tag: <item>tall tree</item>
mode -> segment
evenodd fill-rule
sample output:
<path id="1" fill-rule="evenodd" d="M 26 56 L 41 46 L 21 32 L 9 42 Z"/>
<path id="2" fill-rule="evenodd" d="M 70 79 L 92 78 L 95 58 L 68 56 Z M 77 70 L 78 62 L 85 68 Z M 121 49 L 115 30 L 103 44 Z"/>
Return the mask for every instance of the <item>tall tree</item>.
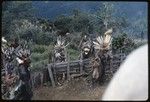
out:
<path id="1" fill-rule="evenodd" d="M 117 12 L 119 11 L 115 8 L 114 4 L 115 5 L 114 3 L 110 2 L 103 2 L 105 3 L 100 3 L 99 5 L 99 9 L 95 12 L 97 13 L 89 14 L 89 15 L 91 23 L 93 23 L 95 31 L 100 33 L 101 34 L 102 34 L 108 29 L 112 27 L 113 29 L 113 31 L 122 31 L 122 29 L 127 27 L 128 26 L 128 22 L 124 13 L 120 12 Z M 121 15 L 118 15 L 119 14 Z"/>

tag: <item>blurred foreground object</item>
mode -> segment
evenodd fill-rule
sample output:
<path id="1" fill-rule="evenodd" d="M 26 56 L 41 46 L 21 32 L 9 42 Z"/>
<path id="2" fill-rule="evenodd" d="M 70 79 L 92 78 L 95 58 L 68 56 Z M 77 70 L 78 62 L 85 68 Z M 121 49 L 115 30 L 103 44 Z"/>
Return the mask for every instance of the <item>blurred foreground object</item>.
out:
<path id="1" fill-rule="evenodd" d="M 143 46 L 134 51 L 129 55 L 125 61 L 120 67 L 118 71 L 111 81 L 102 98 L 102 100 L 147 100 L 148 98 L 148 44 L 147 44 Z"/>

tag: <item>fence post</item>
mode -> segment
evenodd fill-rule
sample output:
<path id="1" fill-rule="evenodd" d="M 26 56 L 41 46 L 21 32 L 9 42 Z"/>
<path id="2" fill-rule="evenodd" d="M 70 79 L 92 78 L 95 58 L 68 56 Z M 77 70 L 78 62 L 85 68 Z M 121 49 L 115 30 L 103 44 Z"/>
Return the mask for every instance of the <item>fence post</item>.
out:
<path id="1" fill-rule="evenodd" d="M 31 82 L 32 86 L 31 84 L 33 90 L 34 88 L 34 76 L 32 76 Z"/>
<path id="2" fill-rule="evenodd" d="M 80 74 L 84 73 L 83 72 L 83 56 L 81 51 L 80 63 Z"/>
<path id="3" fill-rule="evenodd" d="M 35 76 L 33 76 L 33 86 L 35 89 L 35 82 L 36 84 L 35 80 Z"/>
<path id="4" fill-rule="evenodd" d="M 49 74 L 52 84 L 53 87 L 55 87 L 55 82 L 53 76 L 52 70 L 51 67 L 52 69 L 51 64 L 48 64 L 48 70 Z"/>
<path id="5" fill-rule="evenodd" d="M 121 53 L 121 64 L 124 59 L 124 55 L 125 57 L 124 53 Z"/>
<path id="6" fill-rule="evenodd" d="M 70 80 L 70 58 L 68 53 L 67 55 L 67 61 L 68 59 L 67 68 L 67 79 Z"/>
<path id="7" fill-rule="evenodd" d="M 51 66 L 53 65 L 53 73 L 55 81 L 56 83 L 57 81 L 57 76 L 55 64 L 57 64 L 55 62 L 55 58 Z M 51 68 L 52 70 L 52 67 Z"/>
<path id="8" fill-rule="evenodd" d="M 113 63 L 112 65 L 113 61 L 113 56 L 111 52 L 110 64 L 109 65 L 109 69 L 112 76 L 113 74 Z"/>
<path id="9" fill-rule="evenodd" d="M 43 73 L 41 73 L 41 86 L 43 86 Z"/>

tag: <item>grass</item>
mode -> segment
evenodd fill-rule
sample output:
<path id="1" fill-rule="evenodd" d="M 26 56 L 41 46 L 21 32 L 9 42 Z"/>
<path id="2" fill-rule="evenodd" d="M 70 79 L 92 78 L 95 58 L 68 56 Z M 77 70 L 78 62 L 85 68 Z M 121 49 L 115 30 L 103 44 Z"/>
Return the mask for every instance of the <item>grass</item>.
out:
<path id="1" fill-rule="evenodd" d="M 53 48 L 53 46 L 51 45 L 48 46 L 44 45 L 34 45 L 32 48 L 31 60 L 31 64 L 32 68 L 31 69 L 32 71 L 39 70 L 40 70 L 48 64 L 49 55 L 51 52 Z"/>
<path id="2" fill-rule="evenodd" d="M 67 50 L 70 57 L 70 60 L 75 60 L 79 59 L 79 56 L 80 52 L 76 50 L 70 49 Z"/>
<path id="3" fill-rule="evenodd" d="M 38 61 L 33 63 L 31 63 L 31 71 L 37 71 L 41 70 L 47 66 L 48 60 L 49 59 L 45 59 L 45 60 Z"/>
<path id="4" fill-rule="evenodd" d="M 34 71 L 40 70 L 48 64 L 49 58 L 50 55 L 53 50 L 53 46 L 51 45 L 48 46 L 44 45 L 33 45 L 32 49 L 31 60 L 31 66 L 32 66 L 31 70 Z M 67 51 L 69 55 L 71 62 L 73 60 L 77 60 L 79 56 L 80 52 L 76 50 L 70 48 L 68 49 L 67 50 Z"/>

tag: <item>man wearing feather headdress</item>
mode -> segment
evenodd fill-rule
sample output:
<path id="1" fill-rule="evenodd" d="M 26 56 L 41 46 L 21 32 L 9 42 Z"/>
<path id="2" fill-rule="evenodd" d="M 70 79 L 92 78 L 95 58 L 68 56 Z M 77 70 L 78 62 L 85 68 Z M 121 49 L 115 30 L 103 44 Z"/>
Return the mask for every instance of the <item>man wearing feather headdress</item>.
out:
<path id="1" fill-rule="evenodd" d="M 16 59 L 18 63 L 18 72 L 20 81 L 21 83 L 17 86 L 21 89 L 16 90 L 20 92 L 18 93 L 22 93 L 21 94 L 18 98 L 21 98 L 23 100 L 30 100 L 32 96 L 32 93 L 30 81 L 30 69 L 29 69 L 31 61 L 30 58 L 31 53 L 29 49 L 28 48 L 27 43 L 25 43 L 24 46 L 22 46 L 16 53 L 16 57 L 17 55 Z"/>
<path id="2" fill-rule="evenodd" d="M 58 35 L 57 40 L 57 42 L 55 46 L 54 47 L 53 55 L 52 60 L 54 63 L 58 63 L 67 61 L 67 53 L 66 48 L 69 44 L 69 43 L 65 45 L 65 40 L 67 35 L 70 34 L 68 29 L 62 29 L 64 30 L 59 30 L 55 33 Z M 56 76 L 57 80 L 59 85 L 61 85 L 61 84 L 65 79 L 65 73 L 57 75 Z"/>
<path id="3" fill-rule="evenodd" d="M 69 42 L 66 46 L 65 44 L 65 40 L 67 35 L 70 34 L 68 29 L 63 29 L 65 30 L 59 30 L 55 33 L 58 35 L 57 40 L 57 42 L 54 48 L 54 58 L 56 62 L 61 62 L 66 61 L 66 48 L 69 44 Z"/>
<path id="4" fill-rule="evenodd" d="M 4 69 L 2 70 L 5 70 L 5 75 L 10 74 L 11 74 L 13 69 L 14 69 L 12 62 L 13 60 L 13 56 L 14 48 L 10 46 L 7 42 L 7 41 L 3 36 L 1 40 L 2 40 L 2 51 L 1 55 L 2 53 L 3 67 Z"/>
<path id="5" fill-rule="evenodd" d="M 2 79 L 2 94 L 3 94 L 7 93 L 5 92 L 8 91 L 10 92 L 12 87 L 16 81 L 17 77 L 14 72 L 14 64 L 12 63 L 14 58 L 13 56 L 14 48 L 9 45 L 7 41 L 3 36 L 2 38 L 2 54 L 1 52 L 2 56 L 2 61 L 3 61 L 2 65 L 3 63 L 2 72 L 2 77 L 1 75 Z"/>
<path id="6" fill-rule="evenodd" d="M 105 32 L 103 37 L 101 36 L 102 37 L 98 36 L 96 39 L 96 43 L 95 41 L 93 41 L 94 47 L 96 51 L 94 61 L 95 61 L 101 64 L 102 65 L 101 68 L 97 67 L 94 67 L 96 65 L 93 65 L 93 79 L 94 78 L 98 79 L 100 74 L 103 75 L 106 62 L 106 60 L 107 62 L 110 57 L 111 59 L 111 50 L 112 36 L 111 37 L 112 32 L 112 28 L 110 29 L 109 30 Z M 96 69 L 97 73 L 95 71 Z M 94 74 L 95 73 L 97 74 Z"/>
<path id="7" fill-rule="evenodd" d="M 103 37 L 101 36 L 102 37 L 98 36 L 96 39 L 96 43 L 95 41 L 93 41 L 94 45 L 94 47 L 97 52 L 96 55 L 97 53 L 99 57 L 106 54 L 106 53 L 109 54 L 107 52 L 111 51 L 112 38 L 111 34 L 112 32 L 112 28 L 110 29 L 109 30 L 105 32 Z"/>
<path id="8" fill-rule="evenodd" d="M 54 48 L 54 53 L 55 61 L 57 62 L 61 62 L 66 61 L 65 51 L 65 47 L 66 47 L 64 44 L 65 41 L 61 39 L 60 35 L 57 39 L 57 42 Z"/>
<path id="9" fill-rule="evenodd" d="M 27 63 L 30 63 L 28 59 L 29 51 L 25 49 L 21 48 L 22 49 L 15 50 L 17 49 L 19 45 L 17 41 L 15 39 L 14 43 L 11 44 L 7 46 L 6 51 L 5 49 L 3 53 L 5 56 L 6 57 L 2 60 L 5 60 L 4 64 L 5 66 L 4 68 L 5 72 L 2 77 L 3 79 L 3 86 L 7 86 L 6 87 L 8 92 L 6 92 L 10 94 L 6 97 L 4 99 L 6 98 L 11 99 L 18 99 L 22 97 L 22 98 L 24 97 L 28 97 L 28 99 L 30 98 L 29 94 L 31 91 L 28 84 L 29 80 L 28 76 L 29 74 L 30 77 L 30 72 L 28 70 L 29 64 Z M 23 90 L 19 88 L 21 88 L 23 84 L 19 84 L 18 82 L 21 82 L 19 81 L 25 82 L 26 85 L 24 85 L 28 87 L 24 88 L 27 92 L 23 91 L 21 91 Z M 14 62 L 11 61 L 15 61 L 14 60 L 16 56 L 16 60 L 19 64 L 15 70 L 15 67 Z M 7 43 L 7 41 L 3 38 L 2 37 L 2 42 L 5 43 Z M 25 65 L 24 69 L 23 67 L 20 68 L 21 63 L 24 67 Z M 25 73 L 29 73 L 28 74 L 28 75 L 26 74 L 26 77 L 25 74 Z M 26 83 L 24 79 L 26 79 L 27 82 Z M 20 96 L 21 93 L 24 96 Z M 19 73 L 19 74 L 17 73 L 18 71 Z M 28 95 L 25 94 L 29 93 L 28 94 Z M 13 54 L 13 58 L 12 56 Z M 3 88 L 5 87 L 1 87 Z"/>
<path id="10" fill-rule="evenodd" d="M 93 44 L 90 38 L 86 35 L 84 35 L 84 36 L 81 40 L 79 46 L 80 49 L 81 47 L 81 53 L 80 58 L 83 59 L 89 58 L 92 57 L 94 49 L 93 48 Z"/>

